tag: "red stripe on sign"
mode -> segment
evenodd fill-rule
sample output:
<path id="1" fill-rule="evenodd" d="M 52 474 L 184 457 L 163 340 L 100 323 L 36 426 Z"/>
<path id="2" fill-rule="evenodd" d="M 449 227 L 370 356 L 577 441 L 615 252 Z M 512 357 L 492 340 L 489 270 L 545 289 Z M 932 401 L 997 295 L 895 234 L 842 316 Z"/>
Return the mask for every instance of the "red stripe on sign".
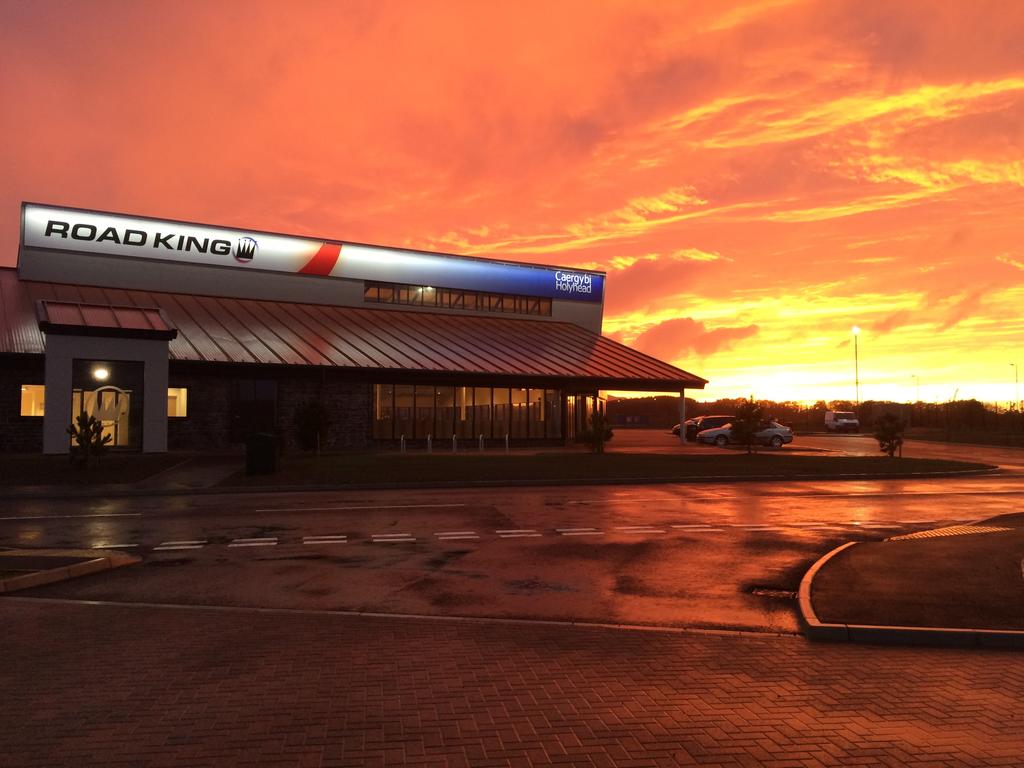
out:
<path id="1" fill-rule="evenodd" d="M 323 243 L 319 250 L 307 264 L 298 271 L 301 273 L 325 276 L 330 274 L 340 257 L 341 249 L 341 244 Z"/>

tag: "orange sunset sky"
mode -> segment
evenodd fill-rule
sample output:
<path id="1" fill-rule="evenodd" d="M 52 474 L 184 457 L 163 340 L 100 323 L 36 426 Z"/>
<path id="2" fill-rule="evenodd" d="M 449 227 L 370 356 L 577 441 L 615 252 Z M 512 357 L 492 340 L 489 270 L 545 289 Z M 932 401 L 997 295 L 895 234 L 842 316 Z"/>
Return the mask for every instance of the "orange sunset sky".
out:
<path id="1" fill-rule="evenodd" d="M 851 325 L 859 325 L 861 399 L 911 399 L 938 400 L 973 397 L 1006 405 L 1015 397 L 1013 364 L 1024 360 L 1024 2 L 867 2 L 378 2 L 1 2 L 0 7 L 0 266 L 16 263 L 20 201 L 27 200 L 391 245 L 608 270 L 604 333 L 711 380 L 699 399 L 740 396 L 808 400 L 854 398 Z"/>

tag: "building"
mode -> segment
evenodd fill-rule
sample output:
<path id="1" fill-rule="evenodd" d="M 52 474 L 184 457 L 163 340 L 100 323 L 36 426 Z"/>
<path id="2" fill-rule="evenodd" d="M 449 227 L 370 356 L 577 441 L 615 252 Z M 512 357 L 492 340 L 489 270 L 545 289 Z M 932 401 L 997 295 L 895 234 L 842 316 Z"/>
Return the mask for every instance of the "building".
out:
<path id="1" fill-rule="evenodd" d="M 674 392 L 705 387 L 704 379 L 600 336 L 606 276 L 601 272 L 490 260 L 24 203 L 17 268 L 0 270 L 0 451 L 67 453 L 70 446 L 66 428 L 81 410 L 98 416 L 116 447 L 148 451 L 224 448 L 256 432 L 274 431 L 287 449 L 298 443 L 297 416 L 310 403 L 320 403 L 331 416 L 326 448 L 354 448 L 431 440 L 463 447 L 480 443 L 562 443 L 577 436 L 605 389 Z"/>

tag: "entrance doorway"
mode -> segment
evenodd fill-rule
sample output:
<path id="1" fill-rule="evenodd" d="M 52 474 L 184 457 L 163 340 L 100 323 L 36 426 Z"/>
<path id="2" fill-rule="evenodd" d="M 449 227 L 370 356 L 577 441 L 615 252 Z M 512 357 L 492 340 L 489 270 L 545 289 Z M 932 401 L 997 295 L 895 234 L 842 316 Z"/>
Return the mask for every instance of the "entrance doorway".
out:
<path id="1" fill-rule="evenodd" d="M 103 434 L 110 436 L 109 447 L 129 449 L 142 449 L 143 363 L 136 362 L 111 362 L 75 359 L 73 365 L 72 418 L 76 419 L 83 412 L 96 418 L 103 425 Z"/>

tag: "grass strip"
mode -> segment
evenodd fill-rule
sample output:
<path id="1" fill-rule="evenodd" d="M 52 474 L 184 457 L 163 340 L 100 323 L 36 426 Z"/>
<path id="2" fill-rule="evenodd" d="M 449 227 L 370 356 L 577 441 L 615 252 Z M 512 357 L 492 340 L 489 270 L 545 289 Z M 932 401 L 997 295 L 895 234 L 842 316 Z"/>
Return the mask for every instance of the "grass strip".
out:
<path id="1" fill-rule="evenodd" d="M 431 482 L 502 482 L 561 481 L 604 479 L 652 479 L 683 480 L 710 477 L 737 478 L 765 476 L 778 479 L 866 474 L 879 476 L 987 469 L 989 465 L 949 460 L 875 457 L 789 456 L 727 452 L 718 455 L 690 455 L 613 453 L 598 455 L 585 453 L 545 452 L 534 454 L 339 454 L 285 458 L 278 472 L 271 475 L 248 476 L 241 470 L 222 481 L 223 486 L 275 485 L 412 484 Z"/>

